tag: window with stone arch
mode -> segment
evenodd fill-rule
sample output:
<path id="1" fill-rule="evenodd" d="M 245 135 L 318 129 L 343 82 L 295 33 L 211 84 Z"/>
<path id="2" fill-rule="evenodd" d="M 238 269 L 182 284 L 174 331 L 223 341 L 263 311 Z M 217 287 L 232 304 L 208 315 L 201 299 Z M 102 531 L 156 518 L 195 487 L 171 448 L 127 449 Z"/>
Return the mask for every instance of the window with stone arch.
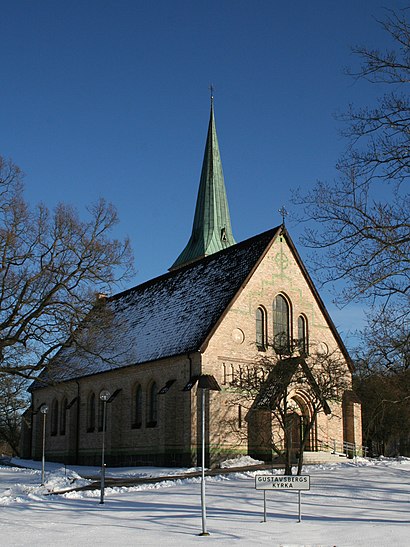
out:
<path id="1" fill-rule="evenodd" d="M 256 346 L 259 351 L 266 351 L 267 339 L 266 335 L 267 331 L 266 327 L 267 323 L 267 317 L 266 310 L 261 306 L 256 309 Z"/>
<path id="2" fill-rule="evenodd" d="M 308 341 L 307 320 L 304 315 L 300 315 L 298 318 L 297 328 L 298 326 L 298 348 L 301 355 L 308 355 Z"/>
<path id="3" fill-rule="evenodd" d="M 65 435 L 66 431 L 66 418 L 68 402 L 66 397 L 65 396 L 61 404 L 60 419 L 60 433 L 61 435 Z"/>
<path id="4" fill-rule="evenodd" d="M 157 423 L 158 415 L 158 403 L 157 386 L 156 382 L 152 382 L 148 387 L 147 408 L 147 427 L 156 427 Z"/>
<path id="5" fill-rule="evenodd" d="M 132 395 L 132 415 L 131 422 L 132 428 L 141 428 L 142 424 L 142 390 L 141 386 L 138 382 L 134 387 Z"/>
<path id="6" fill-rule="evenodd" d="M 55 399 L 52 401 L 51 410 L 51 435 L 55 436 L 58 432 L 59 414 L 59 406 L 58 401 L 59 400 Z"/>
<path id="7" fill-rule="evenodd" d="M 87 402 L 87 431 L 92 433 L 95 429 L 95 416 L 96 412 L 95 403 L 95 395 L 93 392 L 89 394 Z"/>
<path id="8" fill-rule="evenodd" d="M 275 298 L 273 304 L 273 346 L 276 353 L 281 354 L 289 354 L 291 350 L 290 323 L 290 305 L 287 299 L 282 294 L 278 294 Z"/>

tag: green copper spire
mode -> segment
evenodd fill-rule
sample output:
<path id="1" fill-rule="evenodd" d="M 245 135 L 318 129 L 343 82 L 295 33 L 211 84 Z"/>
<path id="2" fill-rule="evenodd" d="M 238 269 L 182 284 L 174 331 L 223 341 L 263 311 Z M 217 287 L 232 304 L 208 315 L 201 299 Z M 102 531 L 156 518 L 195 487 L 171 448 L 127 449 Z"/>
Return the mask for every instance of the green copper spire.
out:
<path id="1" fill-rule="evenodd" d="M 192 232 L 191 236 L 185 248 L 170 269 L 172 270 L 208 255 L 219 251 L 236 243 L 232 234 L 230 219 L 219 148 L 215 125 L 213 99 L 211 95 L 211 108 L 209 125 L 198 194 Z"/>

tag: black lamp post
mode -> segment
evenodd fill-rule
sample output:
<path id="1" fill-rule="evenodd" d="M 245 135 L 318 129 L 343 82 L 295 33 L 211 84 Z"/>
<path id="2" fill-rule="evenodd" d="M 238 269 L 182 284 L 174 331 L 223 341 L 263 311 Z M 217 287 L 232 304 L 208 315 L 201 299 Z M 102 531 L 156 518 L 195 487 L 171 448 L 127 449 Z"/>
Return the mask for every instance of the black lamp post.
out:
<path id="1" fill-rule="evenodd" d="M 105 441 L 106 419 L 106 414 L 107 402 L 111 396 L 110 392 L 107 390 L 102 390 L 99 396 L 100 399 L 103 403 L 103 409 L 102 432 L 102 450 L 101 471 L 101 475 L 100 498 L 100 504 L 104 504 L 105 475 Z"/>
<path id="2" fill-rule="evenodd" d="M 40 408 L 40 411 L 43 416 L 42 447 L 42 464 L 41 481 L 41 485 L 44 485 L 45 479 L 45 451 L 46 429 L 46 417 L 49 409 L 47 405 L 43 404 Z"/>
<path id="3" fill-rule="evenodd" d="M 205 411 L 206 391 L 208 390 L 222 391 L 216 380 L 212 375 L 201 375 L 198 380 L 198 387 L 202 392 L 201 398 L 202 430 L 202 466 L 201 489 L 201 499 L 202 521 L 202 531 L 200 536 L 209 536 L 206 526 L 206 512 L 205 489 Z"/>

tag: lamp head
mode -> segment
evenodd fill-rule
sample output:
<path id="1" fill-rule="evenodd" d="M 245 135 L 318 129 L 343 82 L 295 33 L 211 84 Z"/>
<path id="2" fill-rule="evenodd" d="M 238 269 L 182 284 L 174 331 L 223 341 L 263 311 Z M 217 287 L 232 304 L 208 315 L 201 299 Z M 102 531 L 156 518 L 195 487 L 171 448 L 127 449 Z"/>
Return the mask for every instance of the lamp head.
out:
<path id="1" fill-rule="evenodd" d="M 101 391 L 99 397 L 101 401 L 107 402 L 111 396 L 111 393 L 107 390 L 105 389 Z"/>

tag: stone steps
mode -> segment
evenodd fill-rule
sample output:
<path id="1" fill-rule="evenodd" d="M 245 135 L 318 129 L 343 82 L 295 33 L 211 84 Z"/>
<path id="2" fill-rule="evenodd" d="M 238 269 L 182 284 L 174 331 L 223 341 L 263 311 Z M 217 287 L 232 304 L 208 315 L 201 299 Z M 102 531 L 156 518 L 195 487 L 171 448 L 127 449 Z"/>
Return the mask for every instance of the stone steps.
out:
<path id="1" fill-rule="evenodd" d="M 346 455 L 342 453 L 337 453 L 325 451 L 318 451 L 316 452 L 304 452 L 304 463 L 307 464 L 322 463 L 335 462 L 339 462 L 343 461 L 347 459 Z"/>

